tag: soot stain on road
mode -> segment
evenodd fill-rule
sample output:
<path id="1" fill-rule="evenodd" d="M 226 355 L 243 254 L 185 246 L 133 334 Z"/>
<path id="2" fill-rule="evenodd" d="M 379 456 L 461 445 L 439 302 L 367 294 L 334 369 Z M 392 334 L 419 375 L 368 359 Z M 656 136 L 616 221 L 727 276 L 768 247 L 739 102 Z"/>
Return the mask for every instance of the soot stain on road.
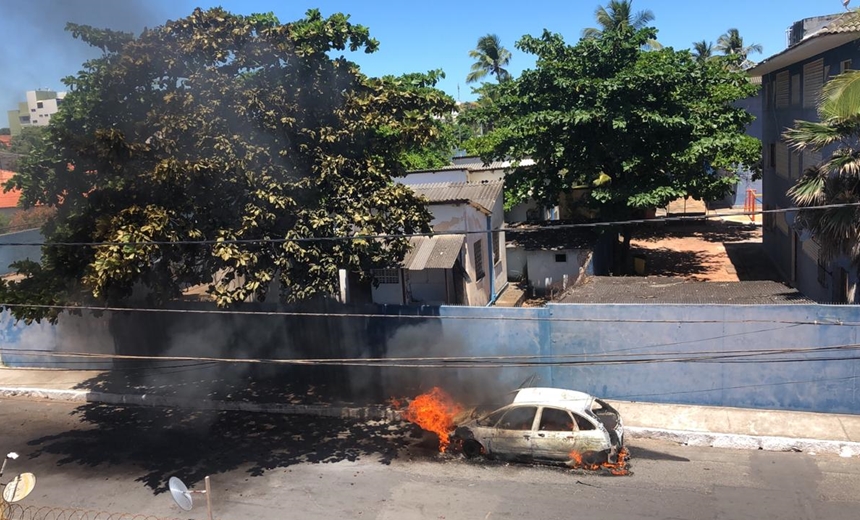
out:
<path id="1" fill-rule="evenodd" d="M 48 456 L 58 457 L 57 465 L 68 471 L 70 465 L 77 465 L 90 472 L 121 464 L 133 464 L 144 472 L 135 479 L 158 493 L 166 492 L 169 477 L 180 474 L 189 486 L 203 481 L 203 477 L 247 467 L 248 475 L 260 476 L 268 471 L 303 463 L 328 463 L 376 457 L 381 464 L 390 464 L 407 444 L 413 429 L 410 425 L 393 425 L 386 423 L 359 423 L 341 419 L 300 416 L 253 414 L 234 412 L 192 412 L 174 409 L 123 407 L 89 404 L 78 408 L 72 413 L 80 418 L 82 427 L 28 441 L 30 459 Z"/>

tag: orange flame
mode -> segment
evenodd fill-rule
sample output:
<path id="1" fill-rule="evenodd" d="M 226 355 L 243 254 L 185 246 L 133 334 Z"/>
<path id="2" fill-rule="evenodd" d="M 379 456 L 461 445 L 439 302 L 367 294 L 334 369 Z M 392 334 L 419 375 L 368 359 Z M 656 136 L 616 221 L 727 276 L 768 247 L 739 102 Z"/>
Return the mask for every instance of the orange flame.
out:
<path id="1" fill-rule="evenodd" d="M 409 403 L 408 408 L 402 413 L 402 417 L 408 421 L 418 425 L 423 429 L 437 434 L 439 438 L 439 450 L 444 453 L 450 443 L 449 434 L 454 427 L 454 417 L 462 411 L 462 406 L 454 402 L 448 394 L 437 386 L 428 392 L 417 397 Z"/>
<path id="2" fill-rule="evenodd" d="M 630 455 L 625 447 L 618 454 L 618 458 L 616 463 L 604 462 L 600 464 L 584 460 L 583 454 L 573 450 L 569 455 L 571 460 L 566 464 L 574 469 L 582 469 L 594 471 L 602 469 L 608 469 L 611 474 L 615 476 L 624 476 L 630 474 L 627 465 L 627 459 Z"/>

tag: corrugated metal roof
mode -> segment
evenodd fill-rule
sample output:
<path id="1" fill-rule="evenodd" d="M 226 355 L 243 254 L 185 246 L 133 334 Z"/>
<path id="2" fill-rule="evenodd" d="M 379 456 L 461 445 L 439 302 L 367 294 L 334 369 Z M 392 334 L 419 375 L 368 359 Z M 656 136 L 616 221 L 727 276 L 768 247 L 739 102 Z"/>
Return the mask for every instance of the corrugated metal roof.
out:
<path id="1" fill-rule="evenodd" d="M 407 174 L 412 173 L 422 173 L 446 171 L 456 171 L 460 170 L 474 172 L 478 171 L 501 170 L 509 169 L 513 166 L 511 161 L 494 161 L 485 165 L 482 159 L 478 157 L 464 157 L 462 158 L 455 158 L 453 164 L 447 165 L 442 167 L 431 169 L 409 171 Z M 523 159 L 517 166 L 531 166 L 535 164 L 533 159 Z"/>
<path id="2" fill-rule="evenodd" d="M 470 202 L 478 204 L 488 212 L 492 212 L 496 202 L 502 195 L 504 181 L 488 181 L 479 183 L 440 183 L 418 184 L 409 186 L 414 191 L 428 199 L 431 204 Z"/>
<path id="3" fill-rule="evenodd" d="M 430 237 L 414 237 L 410 239 L 411 249 L 403 261 L 404 269 L 418 271 L 425 269 L 448 269 L 453 267 L 461 252 L 465 237 L 453 235 L 445 235 Z"/>

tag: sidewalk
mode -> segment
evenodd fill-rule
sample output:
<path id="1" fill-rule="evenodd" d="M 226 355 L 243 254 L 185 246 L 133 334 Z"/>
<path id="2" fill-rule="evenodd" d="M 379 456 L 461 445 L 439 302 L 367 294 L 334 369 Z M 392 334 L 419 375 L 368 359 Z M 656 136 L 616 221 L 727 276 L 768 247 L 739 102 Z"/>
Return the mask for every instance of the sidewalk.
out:
<path id="1" fill-rule="evenodd" d="M 664 439 L 685 444 L 728 448 L 835 453 L 847 457 L 860 455 L 860 415 L 850 415 L 633 402 L 609 401 L 621 412 L 628 438 Z M 123 386 L 109 372 L 38 369 L 22 369 L 0 368 L 0 397 L 22 397 L 144 406 L 178 407 L 202 410 L 222 410 L 270 413 L 322 415 L 367 420 L 398 420 L 399 412 L 384 404 L 366 406 L 334 402 L 321 395 L 305 396 L 304 400 L 288 392 L 282 394 L 279 400 L 272 392 L 256 398 L 257 391 L 242 396 L 232 392 L 220 395 L 191 396 L 187 388 L 173 388 L 168 383 L 159 387 Z"/>

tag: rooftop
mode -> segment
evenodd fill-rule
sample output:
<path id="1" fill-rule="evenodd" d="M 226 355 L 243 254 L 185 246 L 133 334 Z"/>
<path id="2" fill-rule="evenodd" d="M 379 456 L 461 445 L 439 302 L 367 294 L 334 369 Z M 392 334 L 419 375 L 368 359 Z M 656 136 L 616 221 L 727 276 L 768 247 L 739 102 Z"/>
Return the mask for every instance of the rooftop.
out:
<path id="1" fill-rule="evenodd" d="M 596 242 L 597 237 L 593 230 L 580 228 L 569 228 L 553 229 L 553 222 L 544 222 L 540 223 L 510 223 L 505 230 L 505 238 L 509 246 L 520 247 L 528 251 L 556 251 L 592 248 Z"/>
<path id="2" fill-rule="evenodd" d="M 411 249 L 406 255 L 402 263 L 403 267 L 408 270 L 419 271 L 426 269 L 448 269 L 453 267 L 460 254 L 465 238 L 461 235 L 442 235 L 430 237 L 414 237 L 410 239 Z"/>
<path id="3" fill-rule="evenodd" d="M 620 304 L 721 304 L 744 305 L 790 305 L 815 303 L 787 285 L 772 281 L 710 282 L 692 281 L 675 277 L 592 277 L 584 284 L 573 289 L 570 294 L 563 299 L 563 303 Z"/>
<path id="4" fill-rule="evenodd" d="M 480 157 L 472 156 L 458 157 L 453 159 L 452 164 L 444 166 L 439 168 L 422 170 L 415 170 L 407 173 L 423 173 L 445 171 L 458 171 L 460 170 L 474 172 L 496 170 L 504 170 L 514 168 L 513 162 L 508 160 L 504 161 L 493 161 L 489 163 L 485 163 Z M 533 159 L 524 159 L 518 163 L 518 166 L 529 166 L 534 165 Z"/>
<path id="5" fill-rule="evenodd" d="M 812 32 L 793 45 L 778 53 L 766 59 L 746 72 L 752 77 L 760 77 L 813 57 L 860 38 L 860 15 L 854 11 L 840 15 L 822 27 Z"/>
<path id="6" fill-rule="evenodd" d="M 479 183 L 440 183 L 418 184 L 408 186 L 414 191 L 428 199 L 431 204 L 475 203 L 478 209 L 491 214 L 497 200 L 502 196 L 504 183 L 500 181 L 488 181 Z"/>
<path id="7" fill-rule="evenodd" d="M 21 194 L 20 190 L 12 190 L 7 192 L 3 192 L 3 185 L 15 175 L 15 173 L 7 170 L 0 170 L 0 208 L 14 208 L 18 207 Z"/>

